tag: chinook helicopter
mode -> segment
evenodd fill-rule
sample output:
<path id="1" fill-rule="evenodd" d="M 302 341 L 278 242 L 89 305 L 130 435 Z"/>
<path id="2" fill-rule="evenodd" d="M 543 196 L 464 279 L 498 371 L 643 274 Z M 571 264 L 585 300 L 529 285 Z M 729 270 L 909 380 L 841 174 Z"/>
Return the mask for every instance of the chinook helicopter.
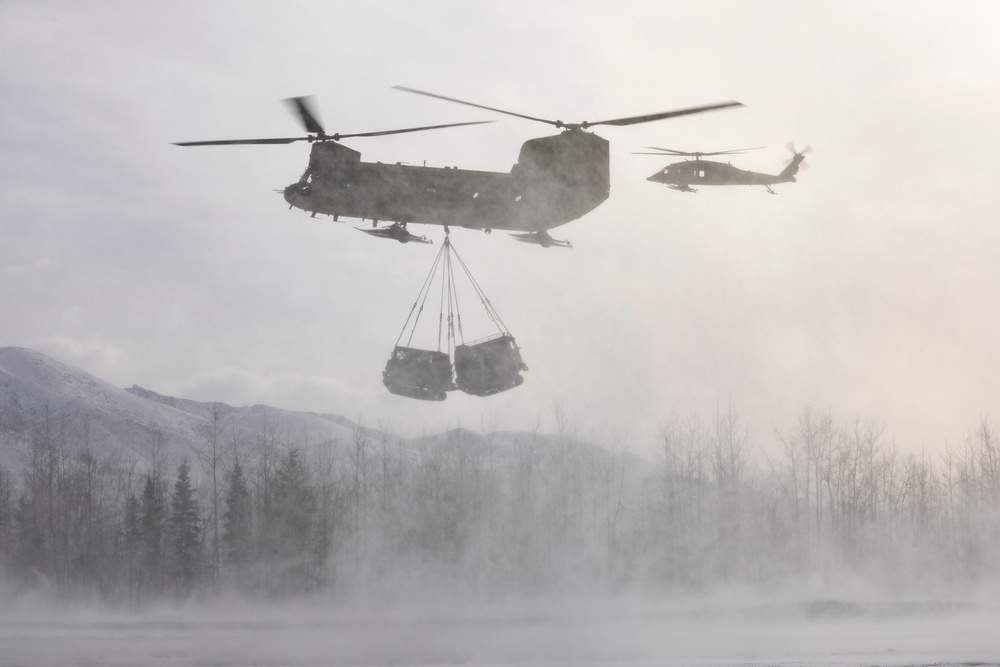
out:
<path id="1" fill-rule="evenodd" d="M 646 179 L 652 182 L 665 184 L 669 188 L 683 192 L 698 192 L 691 185 L 763 185 L 769 194 L 777 194 L 770 186 L 780 183 L 795 182 L 795 176 L 801 168 L 808 168 L 803 163 L 804 157 L 811 149 L 808 145 L 798 152 L 791 143 L 786 147 L 794 154 L 780 174 L 773 175 L 738 169 L 731 164 L 701 159 L 706 156 L 738 154 L 761 147 L 711 152 L 688 152 L 665 148 L 648 147 L 658 153 L 635 153 L 647 155 L 694 157 L 694 159 L 671 164 Z"/>
<path id="2" fill-rule="evenodd" d="M 732 101 L 646 115 L 593 122 L 571 123 L 528 116 L 399 86 L 395 89 L 552 125 L 562 130 L 561 134 L 529 140 L 522 145 L 517 163 L 507 173 L 396 164 L 361 162 L 361 153 L 339 143 L 341 139 L 385 135 L 475 124 L 460 123 L 356 134 L 327 134 L 310 105 L 309 98 L 298 97 L 287 100 L 299 117 L 308 136 L 270 139 L 223 140 L 176 143 L 182 146 L 253 144 L 283 144 L 307 140 L 312 146 L 309 162 L 301 177 L 282 191 L 288 205 L 311 213 L 373 221 L 371 229 L 358 228 L 375 236 L 405 242 L 428 242 L 407 229 L 408 223 L 442 225 L 447 233 L 452 226 L 490 232 L 495 229 L 511 232 L 514 239 L 543 246 L 570 246 L 568 241 L 553 239 L 548 230 L 580 218 L 604 202 L 610 196 L 609 143 L 586 129 L 599 125 L 625 126 L 742 105 Z M 392 223 L 389 227 L 378 228 L 381 222 Z"/>

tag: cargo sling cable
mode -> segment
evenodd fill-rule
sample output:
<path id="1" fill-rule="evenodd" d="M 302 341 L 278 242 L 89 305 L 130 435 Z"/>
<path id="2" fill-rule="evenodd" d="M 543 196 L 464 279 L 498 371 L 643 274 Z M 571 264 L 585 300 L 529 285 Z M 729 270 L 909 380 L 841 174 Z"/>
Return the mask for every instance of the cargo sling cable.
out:
<path id="1" fill-rule="evenodd" d="M 488 396 L 520 385 L 523 381 L 520 371 L 527 370 L 512 335 L 463 260 L 447 238 L 435 259 L 400 334 L 383 374 L 383 382 L 390 392 L 424 400 L 445 400 L 448 391 L 458 390 L 477 396 Z M 490 321 L 497 329 L 496 333 L 469 343 L 465 342 L 453 260 L 457 262 L 476 293 Z M 428 350 L 412 347 L 413 337 L 439 270 L 441 274 L 437 350 Z M 405 335 L 407 344 L 400 345 Z"/>

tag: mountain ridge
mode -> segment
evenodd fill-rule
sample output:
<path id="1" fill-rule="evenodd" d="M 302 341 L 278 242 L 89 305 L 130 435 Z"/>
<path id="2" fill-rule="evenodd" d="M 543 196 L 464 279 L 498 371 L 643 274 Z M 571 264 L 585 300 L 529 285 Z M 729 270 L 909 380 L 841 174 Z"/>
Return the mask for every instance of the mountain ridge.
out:
<path id="1" fill-rule="evenodd" d="M 102 458 L 123 453 L 141 458 L 175 460 L 189 455 L 202 456 L 213 444 L 250 453 L 257 445 L 300 446 L 335 444 L 336 456 L 349 459 L 360 438 L 367 438 L 367 447 L 405 446 L 417 449 L 460 446 L 474 455 L 514 456 L 519 447 L 566 447 L 607 448 L 569 435 L 496 431 L 479 433 L 460 426 L 438 433 L 426 433 L 411 437 L 361 425 L 334 413 L 300 412 L 265 405 L 233 406 L 220 402 L 203 402 L 168 396 L 137 385 L 122 389 L 85 371 L 28 348 L 0 346 L 0 464 L 15 470 L 23 465 L 32 443 L 46 440 Z M 649 464 L 633 454 L 626 456 L 647 473 Z"/>
<path id="2" fill-rule="evenodd" d="M 65 434 L 70 446 L 85 446 L 98 456 L 121 448 L 141 452 L 146 446 L 163 448 L 169 456 L 185 453 L 202 446 L 212 429 L 213 415 L 223 420 L 228 430 L 224 437 L 248 439 L 265 430 L 296 441 L 300 439 L 311 442 L 352 437 L 358 426 L 342 416 L 330 414 L 302 413 L 262 405 L 235 407 L 219 402 L 201 402 L 171 397 L 134 385 L 129 388 L 120 388 L 87 372 L 32 349 L 20 347 L 2 347 L 0 351 L 0 438 L 0 463 L 16 464 L 13 448 L 2 445 L 27 441 L 42 431 Z"/>

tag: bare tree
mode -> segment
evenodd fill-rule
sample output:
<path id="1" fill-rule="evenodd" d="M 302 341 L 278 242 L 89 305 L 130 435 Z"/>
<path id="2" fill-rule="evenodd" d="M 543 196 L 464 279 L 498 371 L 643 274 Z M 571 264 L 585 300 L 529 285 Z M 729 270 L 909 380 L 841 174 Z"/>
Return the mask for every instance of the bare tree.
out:
<path id="1" fill-rule="evenodd" d="M 234 422 L 226 407 L 219 403 L 212 403 L 209 417 L 201 429 L 202 442 L 200 447 L 195 448 L 195 454 L 201 464 L 202 470 L 207 479 L 210 562 L 209 575 L 213 587 L 218 587 L 221 565 L 221 518 L 222 490 L 224 474 L 223 468 L 225 457 L 224 437 L 227 430 L 231 428 L 234 447 L 238 442 L 238 436 Z"/>

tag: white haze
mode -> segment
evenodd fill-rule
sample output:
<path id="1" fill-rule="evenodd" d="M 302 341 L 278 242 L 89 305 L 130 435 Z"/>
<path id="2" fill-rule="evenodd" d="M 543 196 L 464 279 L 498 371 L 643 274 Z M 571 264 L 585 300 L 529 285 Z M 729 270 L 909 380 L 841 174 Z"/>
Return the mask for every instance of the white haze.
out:
<path id="1" fill-rule="evenodd" d="M 737 411 L 749 437 L 748 485 L 765 480 L 775 507 L 798 506 L 831 461 L 781 458 L 811 404 L 848 446 L 858 424 L 881 434 L 868 469 L 900 502 L 880 509 L 908 529 L 889 533 L 870 521 L 863 536 L 888 546 L 934 543 L 935 551 L 889 552 L 869 578 L 841 564 L 832 548 L 800 542 L 821 573 L 758 587 L 619 591 L 582 584 L 563 596 L 518 588 L 505 597 L 468 594 L 480 571 L 473 564 L 438 587 L 388 550 L 354 551 L 355 586 L 284 602 L 195 594 L 188 603 L 103 606 L 83 592 L 69 604 L 43 572 L 0 588 L 0 665 L 498 664 L 875 664 L 1000 663 L 997 569 L 997 482 L 978 457 L 996 452 L 1000 327 L 996 183 L 1000 66 L 996 3 L 528 1 L 480 2 L 82 2 L 5 0 L 0 15 L 0 345 L 36 349 L 121 387 L 135 385 L 185 399 L 331 413 L 407 435 L 464 428 L 547 434 L 570 424 L 573 435 L 653 457 L 665 430 L 701 422 L 701 448 L 728 407 Z M 307 163 L 307 146 L 181 149 L 173 141 L 298 135 L 280 99 L 312 94 L 328 131 L 355 132 L 473 120 L 496 120 L 491 125 L 346 143 L 369 160 L 507 172 L 524 140 L 553 133 L 548 127 L 392 91 L 406 85 L 535 116 L 573 121 L 613 118 L 733 99 L 747 108 L 597 133 L 611 141 L 612 196 L 605 206 L 551 234 L 574 242 L 573 251 L 523 246 L 501 235 L 454 230 L 453 241 L 520 344 L 529 369 L 523 386 L 486 400 L 457 394 L 437 405 L 391 396 L 381 384 L 381 371 L 444 234 L 434 227 L 412 229 L 435 240 L 435 246 L 406 246 L 370 238 L 343 224 L 289 210 L 275 190 L 295 181 Z M 732 158 L 737 166 L 775 173 L 790 141 L 813 146 L 808 169 L 773 197 L 756 188 L 709 189 L 687 196 L 645 182 L 666 161 L 629 154 L 651 144 L 695 151 L 766 145 L 767 149 Z M 933 514 L 968 540 L 949 543 L 947 531 L 919 531 L 913 494 L 885 471 L 944 470 L 946 454 L 967 468 L 971 514 L 952 513 L 941 484 L 930 490 Z M 577 554 L 546 531 L 546 504 L 531 504 L 537 540 L 560 556 L 544 563 L 547 577 L 587 582 Z M 710 569 L 734 556 L 724 549 L 679 553 L 663 527 L 654 537 L 678 562 Z M 136 455 L 129 473 L 115 477 L 117 510 L 153 463 Z M 681 523 L 690 544 L 725 544 L 723 524 Z M 745 561 L 766 574 L 789 553 L 771 544 Z M 559 492 L 571 472 L 552 464 L 534 488 Z M 968 578 L 921 564 L 960 560 L 974 565 Z M 601 546 L 599 516 L 575 537 Z M 499 561 L 520 566 L 513 545 L 497 540 Z M 652 534 L 639 521 L 622 554 Z M 204 470 L 194 470 L 203 511 L 209 502 Z M 698 491 L 719 481 L 706 472 Z"/>
<path id="2" fill-rule="evenodd" d="M 1000 58 L 992 30 L 999 13 L 994 3 L 837 3 L 475 2 L 196 3 L 26 2 L 0 3 L 0 146 L 6 158 L 0 166 L 0 302 L 5 316 L 1 343 L 41 350 L 115 382 L 196 399 L 330 412 L 428 430 L 477 425 L 489 414 L 509 429 L 551 428 L 555 402 L 601 431 L 621 433 L 641 449 L 671 411 L 706 416 L 731 396 L 763 445 L 807 403 L 884 422 L 901 447 L 911 452 L 957 442 L 996 406 L 998 315 L 994 307 L 1000 246 L 994 190 Z M 380 373 L 438 246 L 407 246 L 371 239 L 345 225 L 289 210 L 274 189 L 295 181 L 307 162 L 307 145 L 180 149 L 170 141 L 293 135 L 300 129 L 278 100 L 312 93 L 328 130 L 350 132 L 457 121 L 494 120 L 492 125 L 347 142 L 369 160 L 508 171 L 523 140 L 553 133 L 543 125 L 393 91 L 398 83 L 533 115 L 568 120 L 612 118 L 736 98 L 747 108 L 597 132 L 612 143 L 612 197 L 603 207 L 552 234 L 574 241 L 573 251 L 522 246 L 501 235 L 456 230 L 454 241 L 523 348 L 530 370 L 520 388 L 488 400 L 456 395 L 435 406 L 386 393 Z M 691 196 L 645 182 L 664 161 L 630 153 L 651 145 L 706 151 L 764 144 L 768 149 L 732 158 L 736 165 L 772 173 L 781 167 L 787 141 L 812 145 L 811 168 L 773 197 L 756 188 L 709 189 Z M 439 228 L 416 229 L 441 242 Z"/>
<path id="3" fill-rule="evenodd" d="M 590 599 L 484 605 L 453 604 L 436 599 L 390 608 L 358 604 L 340 609 L 317 603 L 259 607 L 248 603 L 207 606 L 158 607 L 127 613 L 85 607 L 59 610 L 34 607 L 30 600 L 0 613 L 0 664 L 24 666 L 86 664 L 115 665 L 524 665 L 610 664 L 679 665 L 769 664 L 826 666 L 859 665 L 999 664 L 1000 642 L 996 632 L 1000 618 L 995 602 L 982 605 L 951 602 L 901 603 L 897 601 L 836 602 L 784 596 L 748 597 L 745 592 L 731 591 L 718 600 L 661 602 Z"/>
<path id="4" fill-rule="evenodd" d="M 832 441 L 828 416 L 806 412 L 788 443 L 791 460 L 772 460 L 770 473 L 740 450 L 740 427 L 709 435 L 683 422 L 664 432 L 662 457 L 653 463 L 627 456 L 612 443 L 586 444 L 566 432 L 548 438 L 534 434 L 491 434 L 491 442 L 466 431 L 404 442 L 335 418 L 195 403 L 134 390 L 129 393 L 33 351 L 0 349 L 0 454 L 20 458 L 0 473 L 0 647 L 0 665 L 232 665 L 567 664 L 708 665 L 731 664 L 836 665 L 993 664 L 1000 655 L 996 515 L 1000 474 L 987 460 L 998 445 L 988 430 L 945 471 L 927 469 L 928 461 L 900 460 L 858 431 L 859 442 Z M 302 446 L 311 485 L 323 509 L 303 530 L 330 548 L 327 557 L 300 570 L 306 550 L 248 562 L 243 574 L 226 558 L 220 578 L 210 576 L 212 419 L 220 408 L 224 470 L 239 447 L 254 498 L 265 498 L 266 454 Z M 147 473 L 170 476 L 177 462 L 189 458 L 204 523 L 204 576 L 186 593 L 163 564 L 121 546 L 122 526 L 128 535 L 127 502 Z M 269 552 L 264 505 L 254 502 L 255 545 Z M 836 503 L 810 499 L 808 488 L 828 476 Z M 45 536 L 41 550 L 22 526 L 34 512 Z M 121 438 L 104 451 L 94 446 L 96 435 L 107 431 Z M 154 431 L 172 438 L 143 455 L 144 445 Z M 737 456 L 715 471 L 716 444 Z M 956 479 L 945 487 L 944 471 Z"/>

